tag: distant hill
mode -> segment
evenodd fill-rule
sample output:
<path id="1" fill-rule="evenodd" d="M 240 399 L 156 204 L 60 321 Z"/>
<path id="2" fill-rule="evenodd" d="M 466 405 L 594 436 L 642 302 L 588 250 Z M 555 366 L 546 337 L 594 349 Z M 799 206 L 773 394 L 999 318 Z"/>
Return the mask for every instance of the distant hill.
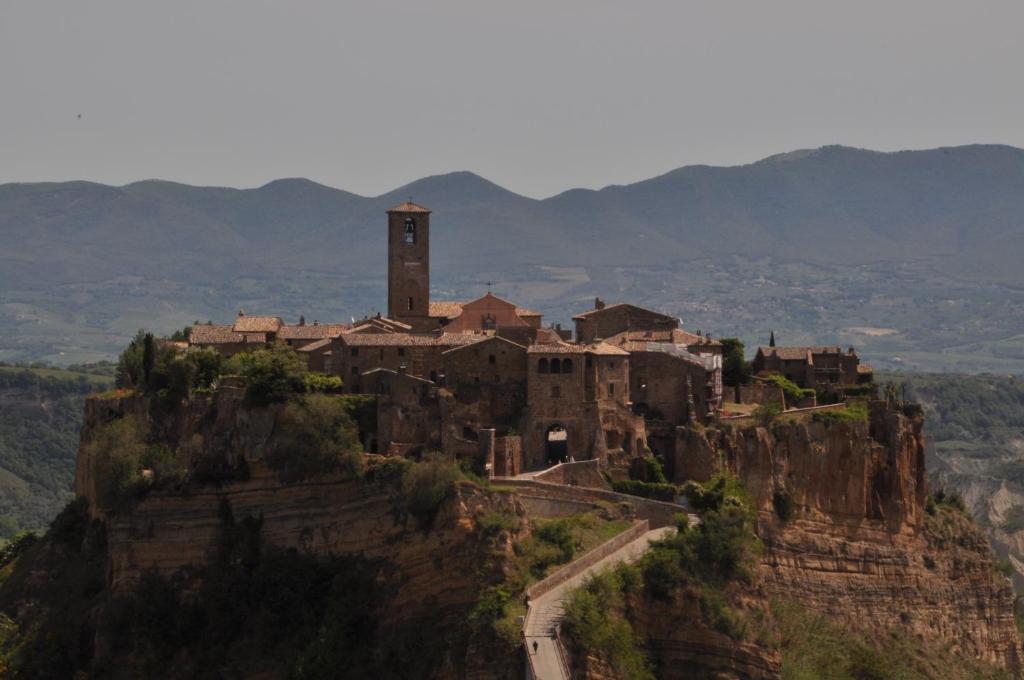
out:
<path id="1" fill-rule="evenodd" d="M 223 317 L 244 304 L 268 312 L 344 317 L 380 310 L 385 288 L 383 210 L 410 197 L 433 210 L 433 277 L 440 296 L 477 295 L 484 280 L 497 280 L 505 293 L 563 319 L 594 295 L 626 295 L 675 311 L 681 294 L 672 284 L 659 291 L 633 278 L 658 270 L 657 282 L 686 270 L 685 290 L 693 290 L 695 272 L 710 264 L 728 273 L 735 258 L 834 267 L 921 262 L 940 274 L 977 285 L 1024 287 L 1024 150 L 1003 146 L 981 145 L 886 154 L 838 146 L 783 154 L 738 167 L 688 166 L 639 183 L 596 191 L 576 189 L 540 201 L 517 195 L 467 171 L 425 178 L 378 197 L 364 197 L 300 179 L 278 180 L 256 189 L 207 188 L 152 180 L 116 187 L 83 182 L 1 185 L 0 199 L 0 359 L 95 358 L 117 346 L 138 326 L 157 324 L 162 331 L 198 318 Z M 743 326 L 722 331 L 754 332 Z"/>

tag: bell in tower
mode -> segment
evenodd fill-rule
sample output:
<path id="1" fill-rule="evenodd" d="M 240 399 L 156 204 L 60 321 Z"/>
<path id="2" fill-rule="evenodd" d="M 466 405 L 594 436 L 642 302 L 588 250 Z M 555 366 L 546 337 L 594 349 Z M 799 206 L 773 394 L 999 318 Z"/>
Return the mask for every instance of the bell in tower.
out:
<path id="1" fill-rule="evenodd" d="M 388 210 L 388 316 L 413 326 L 414 331 L 425 331 L 431 329 L 429 314 L 429 210 L 412 202 L 406 202 Z"/>

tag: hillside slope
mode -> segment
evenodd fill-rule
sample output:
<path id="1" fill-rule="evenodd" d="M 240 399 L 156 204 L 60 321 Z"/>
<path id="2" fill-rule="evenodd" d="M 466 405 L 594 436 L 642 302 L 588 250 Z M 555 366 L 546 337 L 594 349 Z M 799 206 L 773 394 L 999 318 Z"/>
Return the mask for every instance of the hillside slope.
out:
<path id="1" fill-rule="evenodd" d="M 664 309 L 721 334 L 762 334 L 770 323 L 785 323 L 794 335 L 838 334 L 842 320 L 828 316 L 829 301 L 858 309 L 857 326 L 883 326 L 909 284 L 922 297 L 913 306 L 927 313 L 928 329 L 953 314 L 950 337 L 898 328 L 905 335 L 884 351 L 933 351 L 979 339 L 997 341 L 1024 333 L 1018 308 L 1024 279 L 1016 260 L 1024 248 L 1024 151 L 1007 146 L 976 146 L 884 153 L 834 146 L 779 155 L 738 167 L 688 166 L 639 183 L 594 191 L 575 189 L 540 201 L 517 195 L 467 171 L 428 177 L 377 197 L 364 197 L 300 179 L 279 180 L 255 189 L 208 188 L 151 180 L 115 188 L 86 182 L 0 185 L 0 329 L 0 359 L 71 361 L 107 355 L 142 324 L 166 331 L 197 319 L 223 318 L 244 306 L 271 313 L 336 319 L 380 311 L 385 295 L 383 210 L 410 197 L 433 209 L 432 278 L 438 297 L 465 297 L 482 293 L 487 280 L 497 281 L 497 291 L 564 321 L 595 295 L 631 299 Z M 764 317 L 765 302 L 753 298 L 771 288 L 775 322 Z M 854 336 L 860 346 L 876 342 L 876 335 Z M 715 313 L 718 307 L 734 310 L 728 318 Z M 809 318 L 806 309 L 825 309 Z"/>

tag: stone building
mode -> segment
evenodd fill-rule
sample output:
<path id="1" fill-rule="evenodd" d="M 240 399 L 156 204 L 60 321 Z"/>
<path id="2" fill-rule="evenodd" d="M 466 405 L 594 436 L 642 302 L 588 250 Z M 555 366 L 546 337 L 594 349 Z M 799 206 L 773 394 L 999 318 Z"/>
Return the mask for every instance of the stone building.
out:
<path id="1" fill-rule="evenodd" d="M 679 328 L 679 320 L 674 317 L 627 303 L 606 305 L 600 298 L 596 298 L 594 309 L 577 315 L 573 317 L 576 327 L 576 342 L 587 343 L 611 337 L 625 331 L 670 331 Z"/>
<path id="2" fill-rule="evenodd" d="M 813 388 L 824 391 L 836 391 L 842 387 L 873 382 L 873 371 L 866 365 L 861 365 L 856 351 L 851 347 L 845 352 L 839 347 L 769 347 L 760 346 L 754 358 L 752 368 L 754 374 L 779 373 L 802 388 Z"/>
<path id="3" fill-rule="evenodd" d="M 524 437 L 524 454 L 528 467 L 537 468 L 567 457 L 582 459 L 619 454 L 632 454 L 645 447 L 646 436 L 643 417 L 632 412 L 629 391 L 629 352 L 606 343 L 582 344 L 560 342 L 533 345 L 528 348 L 527 393 L 528 424 Z"/>

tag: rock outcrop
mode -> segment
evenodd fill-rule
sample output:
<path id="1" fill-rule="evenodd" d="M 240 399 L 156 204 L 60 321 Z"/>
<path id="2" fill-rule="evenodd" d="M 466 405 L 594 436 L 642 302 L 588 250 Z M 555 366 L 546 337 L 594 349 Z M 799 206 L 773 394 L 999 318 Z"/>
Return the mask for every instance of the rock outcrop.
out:
<path id="1" fill-rule="evenodd" d="M 742 479 L 758 512 L 758 531 L 765 548 L 756 576 L 757 588 L 767 598 L 789 599 L 856 629 L 881 632 L 897 627 L 928 641 L 941 641 L 965 657 L 1019 672 L 1021 665 L 1021 642 L 1013 617 L 1014 594 L 1009 580 L 994 570 L 990 548 L 983 534 L 962 515 L 944 510 L 926 511 L 928 492 L 921 418 L 873 403 L 869 423 L 781 419 L 769 428 L 755 427 L 679 432 L 675 469 L 681 478 L 704 480 L 724 467 Z M 682 636 L 672 636 L 667 640 L 654 639 L 654 646 L 686 645 Z"/>

